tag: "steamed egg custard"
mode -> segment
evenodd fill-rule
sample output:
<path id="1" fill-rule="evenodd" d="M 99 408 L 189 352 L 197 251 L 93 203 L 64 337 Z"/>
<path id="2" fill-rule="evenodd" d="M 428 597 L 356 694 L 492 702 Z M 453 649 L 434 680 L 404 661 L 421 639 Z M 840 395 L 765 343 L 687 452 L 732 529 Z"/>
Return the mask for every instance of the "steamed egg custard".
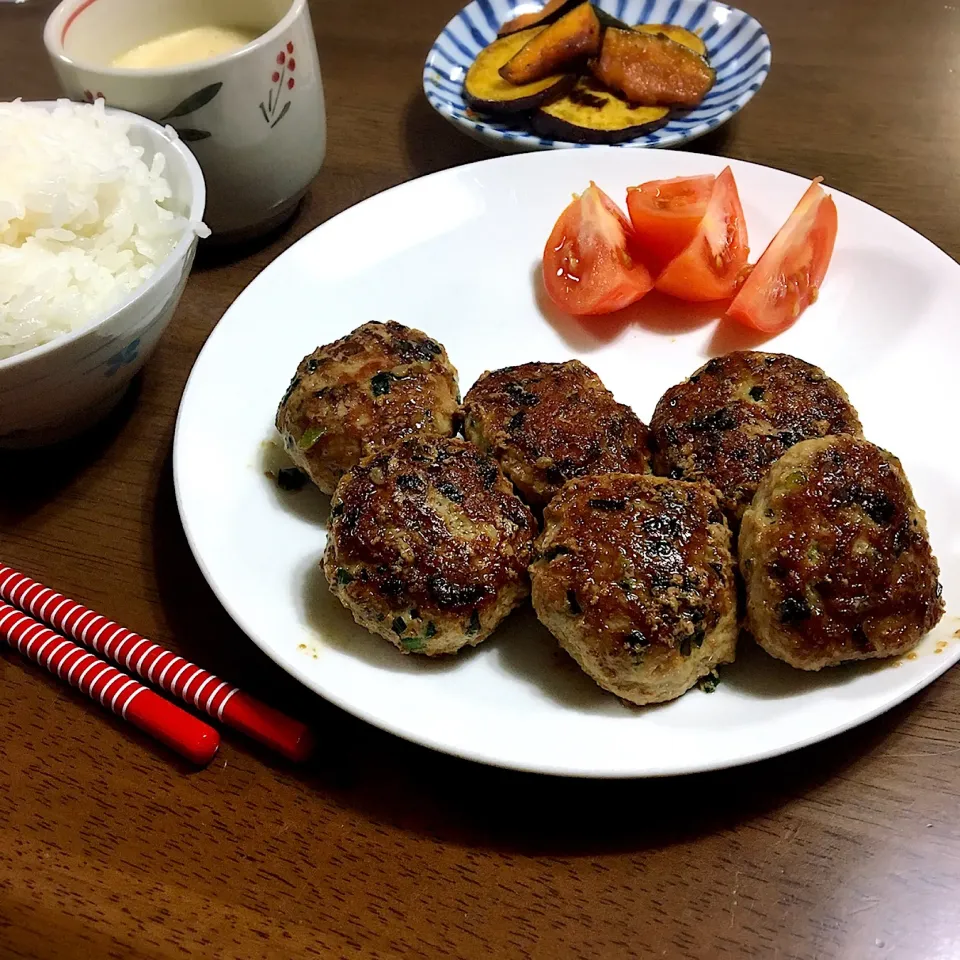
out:
<path id="1" fill-rule="evenodd" d="M 246 27 L 203 25 L 164 35 L 140 44 L 114 58 L 111 66 L 129 69 L 149 69 L 169 67 L 205 60 L 235 51 L 256 39 L 260 31 Z"/>

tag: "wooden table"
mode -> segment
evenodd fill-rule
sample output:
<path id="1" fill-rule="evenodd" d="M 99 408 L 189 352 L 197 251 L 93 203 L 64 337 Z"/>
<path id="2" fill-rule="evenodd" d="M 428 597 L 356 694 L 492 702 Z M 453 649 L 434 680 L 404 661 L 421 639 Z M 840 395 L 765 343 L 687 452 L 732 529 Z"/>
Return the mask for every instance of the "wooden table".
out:
<path id="1" fill-rule="evenodd" d="M 108 422 L 80 441 L 50 453 L 0 457 L 0 542 L 4 559 L 144 632 L 317 726 L 324 746 L 308 769 L 292 767 L 228 733 L 216 762 L 197 773 L 9 652 L 0 655 L 0 957 L 452 957 L 927 958 L 959 955 L 960 674 L 948 675 L 908 703 L 860 729 L 788 757 L 729 772 L 656 782 L 561 781 L 494 770 L 438 755 L 372 729 L 315 697 L 281 672 L 234 626 L 210 593 L 186 545 L 174 503 L 170 456 L 175 414 L 186 377 L 205 338 L 231 301 L 263 267 L 304 233 L 351 204 L 408 178 L 489 155 L 431 112 L 420 91 L 421 60 L 459 1 L 317 0 L 314 13 L 329 108 L 329 154 L 302 213 L 282 235 L 233 259 L 206 256 L 194 271 L 174 322 L 136 388 Z M 953 255 L 960 254 L 960 7 L 939 0 L 855 2 L 743 0 L 772 36 L 774 67 L 764 88 L 743 114 L 698 147 L 828 180 L 917 228 Z M 0 97 L 50 98 L 58 92 L 40 40 L 51 0 L 32 0 L 21 6 L 0 5 Z"/>

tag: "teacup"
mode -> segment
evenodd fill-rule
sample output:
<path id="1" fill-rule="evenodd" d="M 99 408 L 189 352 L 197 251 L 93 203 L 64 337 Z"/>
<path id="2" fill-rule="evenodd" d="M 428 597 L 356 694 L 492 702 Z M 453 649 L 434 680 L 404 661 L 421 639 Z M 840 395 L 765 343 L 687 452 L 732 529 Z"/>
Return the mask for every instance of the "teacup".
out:
<path id="1" fill-rule="evenodd" d="M 62 0 L 45 23 L 44 42 L 65 93 L 73 100 L 104 98 L 107 103 L 174 127 L 199 160 L 208 187 L 205 220 L 219 240 L 237 240 L 264 232 L 288 218 L 324 162 L 326 123 L 321 75 L 307 0 Z M 178 32 L 208 26 L 229 27 L 256 38 L 242 47 L 219 56 L 174 66 L 131 69 L 112 65 L 115 59 L 142 44 Z"/>

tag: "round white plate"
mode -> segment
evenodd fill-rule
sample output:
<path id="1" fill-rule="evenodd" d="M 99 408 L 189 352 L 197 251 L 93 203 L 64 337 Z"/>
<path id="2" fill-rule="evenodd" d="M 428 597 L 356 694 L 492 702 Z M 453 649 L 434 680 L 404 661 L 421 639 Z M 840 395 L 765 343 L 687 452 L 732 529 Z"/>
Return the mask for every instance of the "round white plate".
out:
<path id="1" fill-rule="evenodd" d="M 526 609 L 513 615 L 492 638 L 470 653 L 436 662 L 405 655 L 359 628 L 329 594 L 318 567 L 324 544 L 328 499 L 311 489 L 285 494 L 264 472 L 276 466 L 272 427 L 276 406 L 300 358 L 366 321 L 393 319 L 422 329 L 445 344 L 466 388 L 486 369 L 529 361 L 583 360 L 646 420 L 660 394 L 712 355 L 756 343 L 717 319 L 717 307 L 682 306 L 652 294 L 623 316 L 580 324 L 555 312 L 537 296 L 543 242 L 570 195 L 593 179 L 621 203 L 626 186 L 654 178 L 719 172 L 727 161 L 710 156 L 593 148 L 511 156 L 451 169 L 399 186 L 346 211 L 309 234 L 264 270 L 227 311 L 197 360 L 182 400 L 174 448 L 175 485 L 183 524 L 197 561 L 218 598 L 243 630 L 285 670 L 340 707 L 399 736 L 464 757 L 513 768 L 569 775 L 625 777 L 689 773 L 739 764 L 797 749 L 870 719 L 928 684 L 957 660 L 960 601 L 960 457 L 952 431 L 956 358 L 960 353 L 960 267 L 927 240 L 871 206 L 833 191 L 839 213 L 839 241 L 819 300 L 794 327 L 764 345 L 821 365 L 848 389 L 870 438 L 900 456 L 928 519 L 949 613 L 913 656 L 898 661 L 803 674 L 773 660 L 747 643 L 710 696 L 696 689 L 671 704 L 641 709 L 626 707 L 585 678 Z M 732 160 L 755 253 L 759 253 L 801 196 L 807 183 L 791 174 Z"/>

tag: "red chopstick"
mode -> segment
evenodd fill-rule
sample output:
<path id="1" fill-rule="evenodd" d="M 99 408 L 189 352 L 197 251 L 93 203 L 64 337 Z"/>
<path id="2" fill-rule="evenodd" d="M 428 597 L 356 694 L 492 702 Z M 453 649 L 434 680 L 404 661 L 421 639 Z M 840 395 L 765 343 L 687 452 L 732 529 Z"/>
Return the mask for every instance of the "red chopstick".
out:
<path id="1" fill-rule="evenodd" d="M 11 646 L 91 698 L 195 763 L 204 766 L 211 762 L 218 749 L 220 740 L 218 732 L 207 724 L 166 700 L 106 662 L 35 620 L 20 610 L 0 601 L 0 635 Z"/>
<path id="2" fill-rule="evenodd" d="M 313 750 L 314 738 L 308 726 L 281 713 L 159 645 L 123 627 L 7 566 L 0 564 L 0 599 L 19 606 L 77 641 L 175 696 L 293 760 L 305 760 Z"/>
<path id="3" fill-rule="evenodd" d="M 194 664 L 18 572 L 0 562 L 0 599 L 24 609 L 59 631 L 198 709 L 295 761 L 302 761 L 310 755 L 314 746 L 313 734 L 307 726 L 262 703 Z"/>

